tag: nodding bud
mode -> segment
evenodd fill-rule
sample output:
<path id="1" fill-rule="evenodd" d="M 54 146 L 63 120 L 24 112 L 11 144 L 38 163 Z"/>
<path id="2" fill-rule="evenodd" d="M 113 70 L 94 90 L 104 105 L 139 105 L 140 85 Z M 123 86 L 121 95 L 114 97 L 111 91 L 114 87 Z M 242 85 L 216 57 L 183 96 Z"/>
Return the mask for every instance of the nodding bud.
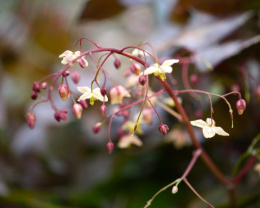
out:
<path id="1" fill-rule="evenodd" d="M 110 154 L 113 152 L 114 146 L 113 142 L 108 142 L 106 146 L 107 152 Z"/>
<path id="2" fill-rule="evenodd" d="M 246 103 L 244 99 L 239 99 L 236 103 L 236 107 L 239 115 L 242 115 L 244 111 L 246 108 Z"/>
<path id="3" fill-rule="evenodd" d="M 159 130 L 161 134 L 166 135 L 169 129 L 167 125 L 163 124 L 162 124 L 158 127 L 158 131 Z"/>
<path id="4" fill-rule="evenodd" d="M 48 85 L 47 82 L 43 82 L 41 85 L 41 87 L 42 89 L 46 89 Z"/>
<path id="5" fill-rule="evenodd" d="M 82 115 L 83 109 L 82 105 L 77 103 L 74 104 L 72 109 L 73 113 L 77 119 L 80 119 Z"/>
<path id="6" fill-rule="evenodd" d="M 61 121 L 59 120 L 67 121 L 67 110 L 66 109 L 62 109 L 62 110 L 55 112 L 54 117 L 59 123 Z"/>
<path id="7" fill-rule="evenodd" d="M 197 83 L 199 79 L 197 74 L 192 74 L 189 79 L 191 80 L 189 81 L 193 84 L 197 84 Z"/>
<path id="8" fill-rule="evenodd" d="M 85 100 L 81 100 L 79 103 L 81 104 L 83 108 L 88 108 L 88 104 Z"/>
<path id="9" fill-rule="evenodd" d="M 80 68 L 84 68 L 88 66 L 88 62 L 83 58 L 80 58 L 78 61 L 80 66 L 82 67 Z"/>
<path id="10" fill-rule="evenodd" d="M 70 72 L 69 71 L 66 71 L 63 73 L 63 77 L 66 77 L 70 75 Z"/>
<path id="11" fill-rule="evenodd" d="M 68 86 L 65 84 L 63 84 L 58 87 L 58 91 L 60 96 L 63 101 L 66 101 L 70 94 L 70 92 Z"/>
<path id="12" fill-rule="evenodd" d="M 137 75 L 139 75 L 141 72 L 141 65 L 139 63 L 133 62 L 135 63 L 132 63 L 130 68 L 133 73 Z"/>
<path id="13" fill-rule="evenodd" d="M 145 75 L 141 75 L 139 78 L 139 84 L 143 86 L 145 85 L 146 81 L 146 76 Z"/>
<path id="14" fill-rule="evenodd" d="M 37 99 L 37 94 L 34 90 L 34 92 L 32 92 L 31 97 L 32 101 L 33 100 Z"/>
<path id="15" fill-rule="evenodd" d="M 94 133 L 96 134 L 100 131 L 101 127 L 101 123 L 100 122 L 96 124 L 95 123 L 95 127 L 94 125 L 92 129 Z"/>
<path id="16" fill-rule="evenodd" d="M 104 115 L 106 115 L 107 109 L 106 105 L 103 104 L 100 108 L 101 113 Z"/>
<path id="17" fill-rule="evenodd" d="M 77 71 L 73 71 L 71 75 L 71 78 L 75 84 L 79 84 L 78 83 L 80 79 L 80 76 L 78 72 Z"/>
<path id="18" fill-rule="evenodd" d="M 172 189 L 172 194 L 174 194 L 178 192 L 178 187 L 177 186 L 173 186 Z"/>
<path id="19" fill-rule="evenodd" d="M 106 88 L 102 87 L 101 90 L 101 95 L 104 96 L 107 94 Z"/>
<path id="20" fill-rule="evenodd" d="M 33 88 L 32 88 L 34 92 L 40 92 L 41 87 L 39 82 L 34 82 L 33 84 Z"/>
<path id="21" fill-rule="evenodd" d="M 121 64 L 120 60 L 116 59 L 115 58 L 114 65 L 116 69 L 119 69 L 121 65 Z"/>
<path id="22" fill-rule="evenodd" d="M 32 129 L 34 128 L 36 119 L 35 114 L 31 112 L 28 112 L 24 117 L 27 122 L 28 126 Z"/>

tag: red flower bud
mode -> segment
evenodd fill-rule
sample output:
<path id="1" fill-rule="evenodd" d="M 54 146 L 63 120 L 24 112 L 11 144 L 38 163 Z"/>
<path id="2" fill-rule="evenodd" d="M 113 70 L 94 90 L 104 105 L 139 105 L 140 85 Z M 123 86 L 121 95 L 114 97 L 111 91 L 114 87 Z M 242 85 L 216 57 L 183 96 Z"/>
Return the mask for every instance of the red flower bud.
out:
<path id="1" fill-rule="evenodd" d="M 66 71 L 63 73 L 63 77 L 66 77 L 70 75 L 70 72 L 69 71 Z"/>
<path id="2" fill-rule="evenodd" d="M 71 78 L 75 84 L 79 84 L 78 83 L 80 79 L 80 76 L 78 72 L 77 71 L 73 71 L 71 75 Z"/>
<path id="3" fill-rule="evenodd" d="M 63 84 L 58 87 L 58 91 L 60 96 L 63 101 L 66 101 L 70 94 L 70 92 L 68 86 L 65 84 Z"/>
<path id="4" fill-rule="evenodd" d="M 28 126 L 32 129 L 34 128 L 36 119 L 35 114 L 31 112 L 28 112 L 24 117 L 27 122 Z"/>
<path id="5" fill-rule="evenodd" d="M 97 123 L 95 126 L 94 125 L 92 129 L 95 134 L 96 134 L 100 131 L 101 127 L 101 123 Z"/>
<path id="6" fill-rule="evenodd" d="M 239 115 L 242 115 L 244 111 L 246 108 L 246 103 L 244 99 L 239 99 L 236 103 L 236 107 Z"/>
<path id="7" fill-rule="evenodd" d="M 34 92 L 40 92 L 41 87 L 40 84 L 41 83 L 36 82 L 34 83 L 33 84 L 33 88 L 32 88 Z"/>
<path id="8" fill-rule="evenodd" d="M 132 63 L 130 68 L 133 73 L 137 75 L 139 75 L 141 72 L 141 65 L 138 63 L 134 63 L 136 62 Z"/>
<path id="9" fill-rule="evenodd" d="M 114 64 L 115 68 L 118 69 L 120 68 L 121 64 L 121 62 L 117 59 L 115 59 Z"/>
<path id="10" fill-rule="evenodd" d="M 112 153 L 114 148 L 114 144 L 112 142 L 108 142 L 106 146 L 107 151 L 110 155 Z"/>
<path id="11" fill-rule="evenodd" d="M 57 121 L 60 122 L 60 120 L 67 121 L 67 110 L 66 109 L 62 109 L 62 110 L 55 112 L 54 116 Z"/>
<path id="12" fill-rule="evenodd" d="M 146 81 L 146 76 L 145 75 L 141 75 L 139 78 L 139 84 L 143 86 L 145 85 Z"/>
<path id="13" fill-rule="evenodd" d="M 102 87 L 101 90 L 101 95 L 104 96 L 107 94 L 106 88 Z"/>
<path id="14" fill-rule="evenodd" d="M 106 105 L 103 104 L 100 108 L 101 113 L 104 115 L 106 115 L 107 109 Z"/>
<path id="15" fill-rule="evenodd" d="M 163 124 L 161 124 L 158 128 L 161 134 L 166 135 L 169 129 L 167 125 Z"/>
<path id="16" fill-rule="evenodd" d="M 81 104 L 83 108 L 88 108 L 88 105 L 86 101 L 85 100 L 81 100 L 80 103 Z"/>
<path id="17" fill-rule="evenodd" d="M 80 119 L 82 115 L 83 109 L 82 105 L 77 103 L 76 102 L 73 106 L 72 111 L 73 109 L 73 113 L 77 119 Z"/>
<path id="18" fill-rule="evenodd" d="M 32 101 L 33 100 L 37 99 L 37 94 L 34 90 L 34 92 L 32 92 L 31 97 Z"/>

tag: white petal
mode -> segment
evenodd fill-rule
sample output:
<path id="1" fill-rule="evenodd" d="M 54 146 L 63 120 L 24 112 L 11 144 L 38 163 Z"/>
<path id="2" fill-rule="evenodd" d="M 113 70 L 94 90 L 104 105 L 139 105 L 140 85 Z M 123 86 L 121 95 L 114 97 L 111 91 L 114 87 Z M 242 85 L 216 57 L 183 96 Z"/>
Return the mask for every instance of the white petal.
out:
<path id="1" fill-rule="evenodd" d="M 64 59 L 60 62 L 65 65 L 69 63 L 68 62 L 66 58 L 62 58 Z"/>
<path id="2" fill-rule="evenodd" d="M 177 59 L 171 59 L 164 61 L 162 65 L 163 66 L 170 66 L 174 64 L 174 63 L 178 63 L 180 61 Z"/>
<path id="3" fill-rule="evenodd" d="M 106 102 L 108 101 L 108 98 L 105 94 L 105 98 L 101 93 L 101 92 L 100 88 L 95 88 L 93 91 L 93 96 L 99 100 L 103 102 L 103 101 Z"/>
<path id="4" fill-rule="evenodd" d="M 153 74 L 155 72 L 159 70 L 159 68 L 158 67 L 150 66 L 152 67 L 148 67 L 143 73 L 143 75 Z"/>
<path id="5" fill-rule="evenodd" d="M 213 128 L 208 126 L 206 127 L 205 127 L 202 129 L 204 137 L 207 138 L 213 138 L 211 137 L 215 136 L 215 132 Z"/>
<path id="6" fill-rule="evenodd" d="M 215 121 L 213 119 L 209 118 L 207 118 L 206 121 L 208 125 L 209 126 L 213 126 L 214 128 L 215 124 Z"/>
<path id="7" fill-rule="evenodd" d="M 191 121 L 190 120 L 191 125 L 202 128 L 209 126 L 208 125 L 206 122 L 200 119 L 199 120 Z"/>
<path id="8" fill-rule="evenodd" d="M 77 57 L 81 55 L 81 52 L 79 51 L 77 51 L 73 54 Z"/>
<path id="9" fill-rule="evenodd" d="M 74 54 L 71 52 L 73 51 L 67 50 L 66 51 L 59 55 L 59 58 L 65 57 L 69 55 L 70 55 Z"/>
<path id="10" fill-rule="evenodd" d="M 220 127 L 212 127 L 216 134 L 223 136 L 228 136 L 230 135 L 226 132 Z"/>
<path id="11" fill-rule="evenodd" d="M 164 65 L 160 66 L 159 70 L 161 74 L 162 73 L 171 73 L 172 71 L 172 67 L 166 66 L 162 66 Z"/>
<path id="12" fill-rule="evenodd" d="M 82 93 L 92 92 L 90 91 L 92 90 L 88 87 L 77 87 L 77 90 Z"/>
<path id="13" fill-rule="evenodd" d="M 92 93 L 91 92 L 87 92 L 83 94 L 79 97 L 78 101 L 84 100 L 88 99 L 92 97 Z"/>
<path id="14" fill-rule="evenodd" d="M 139 139 L 140 138 L 135 135 L 133 135 L 132 138 L 132 144 L 136 144 L 134 145 L 141 147 L 143 144 L 141 140 Z"/>

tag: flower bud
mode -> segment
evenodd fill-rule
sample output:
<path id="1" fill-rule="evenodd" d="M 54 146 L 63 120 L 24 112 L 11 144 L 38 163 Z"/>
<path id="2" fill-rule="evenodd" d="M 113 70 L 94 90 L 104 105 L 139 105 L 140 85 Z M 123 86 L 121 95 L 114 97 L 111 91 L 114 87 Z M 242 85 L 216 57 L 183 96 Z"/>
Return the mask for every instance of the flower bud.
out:
<path id="1" fill-rule="evenodd" d="M 34 90 L 34 92 L 32 92 L 31 97 L 32 101 L 33 100 L 37 99 L 37 94 Z"/>
<path id="2" fill-rule="evenodd" d="M 41 87 L 39 82 L 34 82 L 33 84 L 33 88 L 32 88 L 34 92 L 40 92 Z"/>
<path id="3" fill-rule="evenodd" d="M 63 101 L 66 101 L 70 94 L 70 92 L 68 86 L 65 84 L 63 84 L 58 87 L 58 91 L 60 96 Z"/>
<path id="4" fill-rule="evenodd" d="M 88 64 L 87 60 L 82 57 L 83 58 L 81 58 L 78 60 L 79 64 L 82 68 L 84 68 L 88 66 Z"/>
<path id="5" fill-rule="evenodd" d="M 101 129 L 101 123 L 100 122 L 96 124 L 95 123 L 95 127 L 94 125 L 92 129 L 95 134 L 97 134 Z"/>
<path id="6" fill-rule="evenodd" d="M 177 186 L 173 186 L 172 189 L 172 194 L 174 194 L 178 192 L 178 187 Z"/>
<path id="7" fill-rule="evenodd" d="M 146 81 L 146 76 L 145 75 L 141 75 L 139 78 L 139 84 L 143 86 L 145 85 Z"/>
<path id="8" fill-rule="evenodd" d="M 101 95 L 104 96 L 107 94 L 106 88 L 102 87 L 101 90 Z"/>
<path id="9" fill-rule="evenodd" d="M 80 79 L 80 76 L 78 72 L 77 71 L 73 71 L 71 75 L 71 78 L 75 84 L 79 84 L 78 83 Z"/>
<path id="10" fill-rule="evenodd" d="M 244 111 L 246 108 L 246 103 L 244 99 L 239 99 L 236 103 L 236 107 L 239 115 L 242 115 Z"/>
<path id="11" fill-rule="evenodd" d="M 130 68 L 133 73 L 137 75 L 139 75 L 141 72 L 141 65 L 139 63 L 133 62 L 135 63 L 132 63 Z"/>
<path id="12" fill-rule="evenodd" d="M 166 135 L 169 129 L 167 125 L 163 124 L 161 124 L 158 128 L 161 134 Z"/>
<path id="13" fill-rule="evenodd" d="M 73 109 L 73 113 L 77 119 L 80 119 L 82 115 L 83 109 L 82 105 L 77 103 L 76 102 L 73 106 L 72 111 Z"/>
<path id="14" fill-rule="evenodd" d="M 116 59 L 115 58 L 114 65 L 116 69 L 119 69 L 121 65 L 121 64 L 120 60 Z"/>
<path id="15" fill-rule="evenodd" d="M 114 146 L 113 142 L 108 142 L 106 146 L 107 152 L 110 154 L 113 152 Z"/>
<path id="16" fill-rule="evenodd" d="M 70 75 L 70 72 L 69 71 L 66 71 L 63 73 L 63 77 L 66 77 Z"/>
<path id="17" fill-rule="evenodd" d="M 106 105 L 103 104 L 100 108 L 101 113 L 104 115 L 106 115 L 107 109 Z"/>
<path id="18" fill-rule="evenodd" d="M 32 129 L 34 128 L 36 119 L 35 114 L 31 112 L 28 112 L 24 117 L 27 122 L 28 126 Z"/>
<path id="19" fill-rule="evenodd" d="M 88 105 L 86 101 L 84 100 L 80 100 L 80 102 L 79 102 L 82 106 L 84 108 L 88 108 Z"/>
<path id="20" fill-rule="evenodd" d="M 189 81 L 193 84 L 197 84 L 197 83 L 199 79 L 197 74 L 192 74 L 189 79 L 191 80 Z"/>
<path id="21" fill-rule="evenodd" d="M 41 85 L 41 87 L 42 89 L 46 89 L 48 85 L 47 82 L 43 82 Z"/>
<path id="22" fill-rule="evenodd" d="M 66 109 L 62 109 L 62 110 L 55 112 L 54 117 L 59 123 L 61 121 L 59 120 L 67 121 L 67 110 Z"/>
<path id="23" fill-rule="evenodd" d="M 127 90 L 126 88 L 121 85 L 117 85 L 119 86 L 116 86 L 112 88 L 111 87 L 110 93 L 111 103 L 112 105 L 117 104 L 121 104 L 123 102 L 123 98 L 126 97 L 131 97 L 131 96 Z"/>

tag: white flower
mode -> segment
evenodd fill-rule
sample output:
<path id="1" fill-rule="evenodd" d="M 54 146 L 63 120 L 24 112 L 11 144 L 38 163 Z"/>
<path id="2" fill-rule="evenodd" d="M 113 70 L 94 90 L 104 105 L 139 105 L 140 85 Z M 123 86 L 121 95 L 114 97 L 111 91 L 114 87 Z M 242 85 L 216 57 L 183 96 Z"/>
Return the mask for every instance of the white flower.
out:
<path id="1" fill-rule="evenodd" d="M 121 129 L 130 132 L 128 133 L 133 133 L 134 131 L 134 130 L 139 134 L 143 134 L 143 132 L 141 128 L 142 123 L 143 122 L 139 120 L 139 122 L 137 123 L 134 121 L 129 120 L 127 121 L 123 124 L 121 128 L 123 128 Z"/>
<path id="2" fill-rule="evenodd" d="M 95 100 L 99 100 L 103 102 L 107 102 L 108 100 L 107 96 L 105 95 L 104 97 L 101 93 L 101 92 L 100 88 L 96 88 L 93 90 L 92 90 L 88 87 L 77 87 L 77 90 L 82 93 L 84 93 L 79 97 L 78 101 L 84 100 L 86 99 L 90 99 L 90 104 L 93 105 Z"/>
<path id="3" fill-rule="evenodd" d="M 74 54 L 72 51 L 69 50 L 66 50 L 66 51 L 62 53 L 59 57 L 59 58 L 63 58 L 64 59 L 60 62 L 65 65 L 72 61 L 74 59 L 81 55 L 81 52 L 80 51 L 76 51 Z M 80 66 L 83 68 L 88 66 L 88 63 L 86 59 L 84 57 L 86 56 L 81 57 L 81 58 L 76 61 L 79 62 Z"/>
<path id="4" fill-rule="evenodd" d="M 215 121 L 212 119 L 207 117 L 206 122 L 200 119 L 199 120 L 191 121 L 190 123 L 194 126 L 202 128 L 203 134 L 205 138 L 211 138 L 217 134 L 223 136 L 228 136 L 230 135 L 226 132 L 220 127 L 216 127 L 215 125 Z"/>
<path id="5" fill-rule="evenodd" d="M 166 77 L 165 73 L 170 73 L 172 72 L 172 68 L 171 65 L 175 64 L 173 63 L 177 63 L 180 61 L 176 59 L 170 59 L 165 61 L 164 61 L 162 65 L 160 65 L 156 63 L 153 65 L 147 68 L 142 74 L 142 75 L 146 75 L 153 74 L 156 76 L 158 76 L 158 74 L 163 81 L 164 79 L 165 81 Z"/>
<path id="6" fill-rule="evenodd" d="M 131 146 L 133 144 L 140 147 L 143 145 L 142 141 L 135 135 L 127 134 L 129 135 L 126 135 L 121 138 L 120 139 L 117 145 L 120 148 L 127 148 Z"/>

